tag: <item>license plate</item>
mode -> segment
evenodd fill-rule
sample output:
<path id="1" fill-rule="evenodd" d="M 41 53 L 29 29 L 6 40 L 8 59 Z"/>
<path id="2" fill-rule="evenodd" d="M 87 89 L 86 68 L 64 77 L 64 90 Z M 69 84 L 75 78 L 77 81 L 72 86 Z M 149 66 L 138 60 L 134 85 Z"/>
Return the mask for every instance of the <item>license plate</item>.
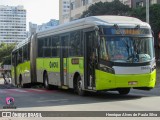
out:
<path id="1" fill-rule="evenodd" d="M 130 81 L 129 80 L 128 85 L 137 85 L 139 83 L 136 81 Z"/>

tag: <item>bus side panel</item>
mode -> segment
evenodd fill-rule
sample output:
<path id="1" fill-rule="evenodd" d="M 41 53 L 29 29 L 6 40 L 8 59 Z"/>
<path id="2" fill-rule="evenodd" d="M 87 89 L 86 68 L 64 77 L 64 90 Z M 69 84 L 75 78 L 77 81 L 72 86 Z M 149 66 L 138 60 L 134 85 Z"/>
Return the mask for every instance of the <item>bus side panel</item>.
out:
<path id="1" fill-rule="evenodd" d="M 44 62 L 44 68 L 48 73 L 49 84 L 61 86 L 60 77 L 60 58 L 45 58 L 43 62 Z"/>
<path id="2" fill-rule="evenodd" d="M 95 70 L 95 75 L 96 81 L 95 79 L 96 83 L 96 90 L 103 90 L 115 88 L 115 83 L 116 85 L 115 81 L 116 83 L 115 75 L 113 74 L 108 73 L 103 71 L 97 70 Z"/>
<path id="3" fill-rule="evenodd" d="M 37 74 L 38 82 L 43 82 L 43 74 L 44 70 L 46 70 L 48 75 L 49 83 L 49 84 L 56 85 L 60 86 L 61 85 L 60 82 L 60 58 L 37 58 Z"/>
<path id="4" fill-rule="evenodd" d="M 25 83 L 30 83 L 30 63 L 28 60 L 27 62 L 21 63 L 16 67 L 17 75 L 17 83 L 19 84 L 20 81 L 19 80 L 20 75 L 22 75 L 22 82 Z"/>
<path id="5" fill-rule="evenodd" d="M 73 57 L 71 58 L 72 57 L 68 58 L 68 63 L 69 67 L 68 71 L 69 75 L 68 79 L 69 77 L 69 88 L 73 88 L 73 84 L 74 82 L 73 81 L 75 73 L 78 72 L 80 75 L 83 82 L 84 80 L 84 58 L 82 57 Z"/>
<path id="6" fill-rule="evenodd" d="M 31 82 L 31 78 L 30 74 L 31 76 L 30 69 L 30 62 L 28 60 L 26 63 L 25 61 L 22 65 L 22 75 L 23 83 L 30 83 Z"/>

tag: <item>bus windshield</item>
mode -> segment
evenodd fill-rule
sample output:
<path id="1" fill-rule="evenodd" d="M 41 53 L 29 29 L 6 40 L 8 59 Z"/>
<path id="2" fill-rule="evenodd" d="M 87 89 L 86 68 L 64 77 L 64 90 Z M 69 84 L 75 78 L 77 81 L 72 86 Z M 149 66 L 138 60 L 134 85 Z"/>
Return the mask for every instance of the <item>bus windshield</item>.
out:
<path id="1" fill-rule="evenodd" d="M 100 59 L 106 60 L 109 61 L 117 62 L 136 63 L 148 62 L 152 60 L 154 58 L 154 54 L 153 49 L 154 51 L 153 44 L 153 38 L 151 37 L 140 37 L 116 36 L 101 36 L 100 39 L 101 42 L 100 47 Z"/>

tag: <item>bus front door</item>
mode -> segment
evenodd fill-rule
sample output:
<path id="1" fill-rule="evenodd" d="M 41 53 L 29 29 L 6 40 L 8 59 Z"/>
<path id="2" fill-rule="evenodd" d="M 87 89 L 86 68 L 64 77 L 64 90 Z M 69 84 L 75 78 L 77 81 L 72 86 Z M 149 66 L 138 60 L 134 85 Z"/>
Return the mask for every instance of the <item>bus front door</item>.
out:
<path id="1" fill-rule="evenodd" d="M 94 43 L 95 37 L 95 32 L 93 31 L 89 31 L 91 32 L 86 32 L 85 35 L 85 52 L 86 50 L 85 55 L 85 87 L 90 88 L 88 89 L 93 89 L 95 86 L 95 47 Z"/>
<path id="2" fill-rule="evenodd" d="M 68 69 L 69 65 L 67 64 L 68 62 L 68 58 L 67 60 L 68 54 L 68 47 L 69 39 L 69 35 L 65 35 L 60 37 L 61 41 L 61 53 L 60 57 L 61 55 L 60 60 L 60 66 L 61 70 L 60 68 L 61 82 L 61 86 L 64 87 L 68 87 Z"/>

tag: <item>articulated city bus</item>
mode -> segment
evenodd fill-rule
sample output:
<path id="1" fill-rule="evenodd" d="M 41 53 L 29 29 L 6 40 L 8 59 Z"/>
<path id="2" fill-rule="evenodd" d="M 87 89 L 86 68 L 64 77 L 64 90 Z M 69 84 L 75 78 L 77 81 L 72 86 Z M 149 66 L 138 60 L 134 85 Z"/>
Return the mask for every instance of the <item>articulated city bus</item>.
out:
<path id="1" fill-rule="evenodd" d="M 66 24 L 60 25 L 50 29 L 36 33 L 35 35 L 16 46 L 12 53 L 12 61 L 13 65 L 12 72 L 13 83 L 21 86 L 25 83 L 43 83 L 45 87 L 49 89 L 50 85 L 54 85 L 64 89 L 74 89 L 79 95 L 83 95 L 87 91 L 102 91 L 113 90 L 117 91 L 121 94 L 128 94 L 131 88 L 135 89 L 148 90 L 154 88 L 156 81 L 156 68 L 154 48 L 154 40 L 151 29 L 150 25 L 136 18 L 131 17 L 119 16 L 93 16 L 73 21 Z"/>

